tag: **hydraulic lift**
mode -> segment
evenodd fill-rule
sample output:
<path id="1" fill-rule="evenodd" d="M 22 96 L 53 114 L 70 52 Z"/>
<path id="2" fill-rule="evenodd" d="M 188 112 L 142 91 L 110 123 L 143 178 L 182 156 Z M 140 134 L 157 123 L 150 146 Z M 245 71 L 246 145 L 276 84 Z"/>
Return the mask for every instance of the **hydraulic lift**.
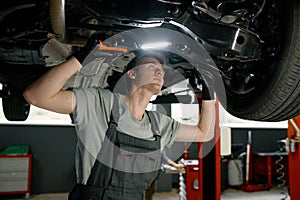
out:
<path id="1" fill-rule="evenodd" d="M 290 192 L 290 196 L 291 200 L 299 200 L 300 198 L 300 191 L 299 187 L 300 183 L 300 145 L 299 147 L 300 139 L 300 115 L 288 121 L 288 136 L 286 140 L 286 148 L 288 152 L 289 177 L 289 182 L 290 188 L 289 186 Z"/>
<path id="2" fill-rule="evenodd" d="M 191 162 L 191 164 L 186 166 L 185 171 L 186 178 L 185 181 L 186 184 L 184 188 L 186 197 L 183 199 L 190 200 L 220 200 L 221 196 L 221 165 L 220 144 L 219 109 L 219 105 L 220 104 L 216 103 L 216 113 L 215 136 L 213 140 L 208 142 L 198 144 L 198 149 L 199 155 L 198 162 Z M 300 182 L 300 145 L 299 147 L 300 139 L 300 115 L 288 121 L 288 126 L 286 144 L 286 148 L 288 152 L 289 180 L 289 193 L 291 200 L 296 200 L 300 199 L 300 192 L 299 188 Z M 205 157 L 201 156 L 206 145 L 213 145 L 208 143 L 215 143 L 214 148 Z M 188 160 L 187 156 L 183 158 Z"/>
<path id="3" fill-rule="evenodd" d="M 190 164 L 186 165 L 185 170 L 185 185 L 183 193 L 185 194 L 185 197 L 179 199 L 184 200 L 220 200 L 221 196 L 221 155 L 220 142 L 219 111 L 219 104 L 216 100 L 216 112 L 215 135 L 211 141 L 202 143 L 198 143 L 198 160 L 190 160 Z M 212 145 L 213 147 L 207 155 L 203 155 L 207 149 L 206 147 L 210 148 Z M 186 151 L 184 155 L 184 159 L 188 164 L 189 162 Z"/>

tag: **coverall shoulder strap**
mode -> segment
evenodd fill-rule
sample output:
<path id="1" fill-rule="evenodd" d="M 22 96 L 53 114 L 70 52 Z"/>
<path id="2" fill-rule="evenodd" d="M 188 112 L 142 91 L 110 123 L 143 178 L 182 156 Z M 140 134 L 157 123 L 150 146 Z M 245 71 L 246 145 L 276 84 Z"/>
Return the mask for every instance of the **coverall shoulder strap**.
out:
<path id="1" fill-rule="evenodd" d="M 159 136 L 161 135 L 159 130 L 159 126 L 157 120 L 154 115 L 153 111 L 146 111 L 146 112 L 149 117 L 151 125 L 152 133 L 153 131 L 153 136 Z"/>
<path id="2" fill-rule="evenodd" d="M 119 116 L 119 100 L 117 96 L 117 94 L 113 93 L 113 102 L 110 118 L 110 123 L 112 124 L 116 124 L 116 125 L 118 124 Z"/>

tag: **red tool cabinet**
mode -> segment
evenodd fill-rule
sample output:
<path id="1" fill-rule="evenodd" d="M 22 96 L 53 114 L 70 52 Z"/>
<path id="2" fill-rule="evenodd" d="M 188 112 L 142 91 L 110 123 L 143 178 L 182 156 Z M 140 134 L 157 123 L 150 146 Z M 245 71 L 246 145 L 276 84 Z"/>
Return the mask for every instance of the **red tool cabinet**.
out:
<path id="1" fill-rule="evenodd" d="M 27 155 L 0 155 L 0 196 L 2 195 L 15 194 L 25 194 L 25 198 L 29 198 L 31 186 L 31 182 L 32 160 L 32 154 L 30 153 Z"/>

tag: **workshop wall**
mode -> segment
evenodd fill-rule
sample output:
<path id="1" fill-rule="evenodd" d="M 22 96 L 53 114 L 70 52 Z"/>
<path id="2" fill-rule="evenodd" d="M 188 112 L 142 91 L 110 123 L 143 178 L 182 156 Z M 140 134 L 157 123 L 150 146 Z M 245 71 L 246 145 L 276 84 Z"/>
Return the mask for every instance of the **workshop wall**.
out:
<path id="1" fill-rule="evenodd" d="M 231 139 L 233 147 L 236 146 L 242 146 L 246 147 L 246 145 L 248 142 L 248 131 L 251 131 L 252 138 L 251 139 L 252 146 L 253 150 L 253 152 L 274 152 L 279 150 L 279 147 L 277 141 L 283 139 L 287 138 L 287 129 L 273 129 L 253 128 L 232 128 L 231 131 Z"/>
<path id="2" fill-rule="evenodd" d="M 231 135 L 232 153 L 236 153 L 233 151 L 236 151 L 241 152 L 246 150 L 246 146 L 248 142 L 248 131 L 251 131 L 252 139 L 252 147 L 254 152 L 274 152 L 279 150 L 279 147 L 277 143 L 278 140 L 285 139 L 287 136 L 287 129 L 281 128 L 283 129 L 275 128 L 277 129 L 251 128 L 231 128 Z M 197 143 L 193 143 L 191 144 L 187 144 L 189 147 L 189 152 L 188 156 L 192 159 L 196 159 L 197 158 L 197 154 L 198 148 Z M 181 150 L 183 148 L 182 144 L 178 144 L 174 143 L 174 145 L 179 145 Z"/>
<path id="3" fill-rule="evenodd" d="M 75 182 L 74 155 L 77 140 L 74 126 L 54 125 L 26 125 L 4 124 L 0 126 L 0 150 L 11 145 L 29 145 L 33 154 L 32 192 L 34 194 L 40 193 L 63 192 L 68 192 Z M 252 130 L 252 136 L 253 152 L 273 152 L 278 150 L 277 141 L 286 137 L 286 129 L 260 129 L 238 128 L 232 128 L 232 144 L 238 146 L 245 146 L 248 141 L 248 130 Z M 175 161 L 179 159 L 183 151 L 183 147 L 184 143 L 175 142 L 173 146 L 167 152 L 169 157 Z M 189 157 L 193 159 L 197 157 L 197 143 L 189 144 L 190 148 Z M 170 177 L 166 178 L 161 178 L 161 185 L 165 187 L 168 185 L 168 188 L 157 188 L 160 190 L 166 190 L 170 189 Z M 171 178 L 173 185 L 177 183 L 179 177 L 175 176 Z"/>
<path id="4" fill-rule="evenodd" d="M 76 135 L 74 126 L 34 125 L 0 125 L 0 150 L 8 146 L 17 145 L 29 145 L 33 154 L 32 169 L 32 184 L 31 193 L 36 194 L 40 193 L 63 192 L 69 191 L 75 182 L 74 156 L 76 141 Z"/>
<path id="5" fill-rule="evenodd" d="M 4 149 L 5 147 L 15 145 L 29 145 L 33 154 L 32 173 L 32 184 L 31 193 L 34 194 L 45 193 L 68 192 L 76 181 L 75 175 L 74 160 L 75 150 L 77 141 L 76 137 L 75 126 L 51 125 L 28 125 L 2 124 L 0 127 L 0 151 Z M 161 173 L 157 187 L 157 191 L 169 191 L 172 187 L 172 175 Z M 183 143 L 177 143 L 172 146 L 172 149 L 166 149 L 169 157 L 174 160 L 178 160 L 183 151 Z"/>

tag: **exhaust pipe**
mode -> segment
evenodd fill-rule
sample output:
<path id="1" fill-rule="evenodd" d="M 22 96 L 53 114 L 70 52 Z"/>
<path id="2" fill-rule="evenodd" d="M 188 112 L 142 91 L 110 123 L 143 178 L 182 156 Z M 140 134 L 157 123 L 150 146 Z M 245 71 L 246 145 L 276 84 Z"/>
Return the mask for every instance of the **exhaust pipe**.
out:
<path id="1" fill-rule="evenodd" d="M 66 42 L 66 38 L 67 38 L 66 34 L 65 19 L 65 0 L 49 0 L 49 10 L 51 25 L 53 31 L 57 40 L 61 42 Z"/>

